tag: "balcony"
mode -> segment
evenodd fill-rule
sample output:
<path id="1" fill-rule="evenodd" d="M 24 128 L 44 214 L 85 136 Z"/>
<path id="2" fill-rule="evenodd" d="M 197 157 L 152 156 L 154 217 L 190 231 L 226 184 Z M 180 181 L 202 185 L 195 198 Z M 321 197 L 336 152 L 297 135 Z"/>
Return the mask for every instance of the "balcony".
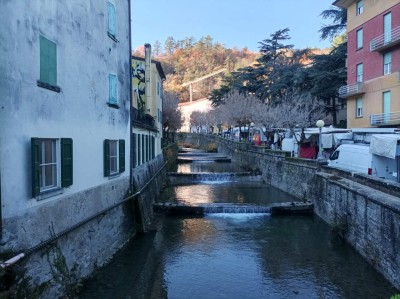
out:
<path id="1" fill-rule="evenodd" d="M 364 93 L 366 93 L 362 91 L 363 83 L 359 82 L 359 83 L 352 84 L 350 85 L 346 85 L 339 88 L 339 97 L 343 98 L 347 98 L 351 96 L 359 95 Z"/>
<path id="2" fill-rule="evenodd" d="M 377 114 L 372 114 L 370 117 L 370 122 L 371 126 L 381 126 L 396 125 L 400 124 L 400 112 L 393 112 L 389 113 Z"/>
<path id="3" fill-rule="evenodd" d="M 134 127 L 138 127 L 154 131 L 158 131 L 157 127 L 156 126 L 155 120 L 151 115 L 143 113 L 143 112 L 133 107 L 132 106 L 131 115 L 133 121 L 133 125 Z"/>
<path id="4" fill-rule="evenodd" d="M 400 44 L 400 27 L 395 27 L 391 32 L 387 34 L 383 34 L 371 40 L 370 45 L 370 51 L 373 52 L 380 52 L 385 50 L 396 45 Z"/>

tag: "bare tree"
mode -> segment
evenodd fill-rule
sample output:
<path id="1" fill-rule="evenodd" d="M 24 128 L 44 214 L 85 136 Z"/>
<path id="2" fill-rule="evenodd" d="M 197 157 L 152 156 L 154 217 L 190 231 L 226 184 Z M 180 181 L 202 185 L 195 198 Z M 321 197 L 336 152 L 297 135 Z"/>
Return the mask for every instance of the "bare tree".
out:
<path id="1" fill-rule="evenodd" d="M 316 120 L 325 118 L 324 112 L 324 108 L 317 99 L 310 96 L 293 94 L 287 94 L 278 105 L 270 106 L 267 115 L 269 122 L 273 127 L 290 129 L 295 137 L 294 130 L 297 128 L 301 129 L 303 133 L 305 128 L 315 126 Z M 300 141 L 296 139 L 297 142 L 302 142 L 304 134 L 301 135 Z"/>
<path id="2" fill-rule="evenodd" d="M 175 132 L 182 127 L 183 121 L 181 112 L 178 107 L 179 99 L 176 94 L 168 92 L 164 92 L 163 99 L 163 109 L 162 116 L 163 132 L 163 136 L 168 139 L 171 132 Z"/>
<path id="3" fill-rule="evenodd" d="M 195 127 L 197 132 L 199 133 L 203 132 L 203 129 L 206 128 L 208 129 L 209 122 L 208 120 L 207 113 L 199 111 L 193 111 L 190 116 L 190 128 Z"/>
<path id="4" fill-rule="evenodd" d="M 237 90 L 233 90 L 227 94 L 224 103 L 221 107 L 225 115 L 225 120 L 231 124 L 236 125 L 240 127 L 245 126 L 249 126 L 251 122 L 253 122 L 256 116 L 257 107 L 259 107 L 261 103 L 259 99 L 255 95 L 251 94 L 247 94 L 241 93 Z"/>

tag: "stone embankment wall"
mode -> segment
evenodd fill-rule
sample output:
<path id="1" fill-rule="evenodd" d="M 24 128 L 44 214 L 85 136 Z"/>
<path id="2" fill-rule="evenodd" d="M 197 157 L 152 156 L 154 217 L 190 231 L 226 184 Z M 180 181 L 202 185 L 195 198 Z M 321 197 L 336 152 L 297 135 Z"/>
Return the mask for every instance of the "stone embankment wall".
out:
<path id="1" fill-rule="evenodd" d="M 12 298 L 17 297 L 57 298 L 69 292 L 73 291 L 79 281 L 89 276 L 98 268 L 109 262 L 114 254 L 139 231 L 146 231 L 150 224 L 153 213 L 153 204 L 160 192 L 166 177 L 167 167 L 164 156 L 168 154 L 170 158 L 176 156 L 177 146 L 167 148 L 164 154 L 159 155 L 154 159 L 133 169 L 133 185 L 135 190 L 130 190 L 129 177 L 116 178 L 101 186 L 67 197 L 51 206 L 44 205 L 33 208 L 23 219 L 11 219 L 7 226 L 7 233 L 12 235 L 13 231 L 20 231 L 20 226 L 44 226 L 48 228 L 49 235 L 38 236 L 30 234 L 23 235 L 29 247 L 20 248 L 10 240 L 6 245 L 12 245 L 2 256 L 3 261 L 22 253 L 26 256 L 7 269 L 6 275 L 2 275 L 0 297 Z M 59 219 L 58 223 L 48 222 L 55 217 Z M 130 196 L 139 190 L 142 192 L 137 196 Z M 95 198 L 97 201 L 89 200 Z"/>
<path id="2" fill-rule="evenodd" d="M 364 175 L 353 174 L 349 172 L 336 170 L 327 166 L 322 166 L 314 160 L 291 158 L 287 152 L 266 150 L 261 147 L 254 147 L 248 144 L 233 141 L 210 135 L 188 134 L 180 134 L 180 140 L 205 148 L 212 144 L 217 144 L 219 152 L 228 156 L 235 162 L 248 169 L 259 170 L 265 182 L 302 200 L 311 200 L 314 205 L 314 213 L 328 223 L 332 229 L 345 238 L 366 260 L 386 277 L 396 288 L 400 289 L 400 184 Z"/>

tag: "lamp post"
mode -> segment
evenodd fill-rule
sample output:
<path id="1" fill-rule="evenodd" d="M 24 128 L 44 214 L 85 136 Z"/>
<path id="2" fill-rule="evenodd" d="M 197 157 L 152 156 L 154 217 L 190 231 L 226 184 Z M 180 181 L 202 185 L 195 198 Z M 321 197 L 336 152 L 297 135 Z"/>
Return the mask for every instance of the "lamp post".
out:
<path id="1" fill-rule="evenodd" d="M 322 128 L 325 124 L 323 120 L 318 120 L 316 123 L 316 125 L 319 129 L 319 148 L 318 155 L 317 159 L 319 160 L 323 160 L 324 158 L 322 154 L 323 149 L 322 142 L 322 135 L 321 137 Z"/>

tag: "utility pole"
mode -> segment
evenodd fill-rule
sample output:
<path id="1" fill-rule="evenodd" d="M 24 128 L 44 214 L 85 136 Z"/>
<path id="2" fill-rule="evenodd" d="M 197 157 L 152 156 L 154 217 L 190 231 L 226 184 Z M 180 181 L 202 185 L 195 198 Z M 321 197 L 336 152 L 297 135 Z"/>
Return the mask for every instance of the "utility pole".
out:
<path id="1" fill-rule="evenodd" d="M 182 87 L 189 86 L 190 100 L 190 102 L 192 102 L 193 96 L 193 89 L 192 85 L 195 83 L 199 82 L 203 80 L 214 76 L 222 72 L 226 71 L 226 68 L 224 68 L 206 75 L 193 80 L 189 82 L 186 82 L 182 84 Z"/>

